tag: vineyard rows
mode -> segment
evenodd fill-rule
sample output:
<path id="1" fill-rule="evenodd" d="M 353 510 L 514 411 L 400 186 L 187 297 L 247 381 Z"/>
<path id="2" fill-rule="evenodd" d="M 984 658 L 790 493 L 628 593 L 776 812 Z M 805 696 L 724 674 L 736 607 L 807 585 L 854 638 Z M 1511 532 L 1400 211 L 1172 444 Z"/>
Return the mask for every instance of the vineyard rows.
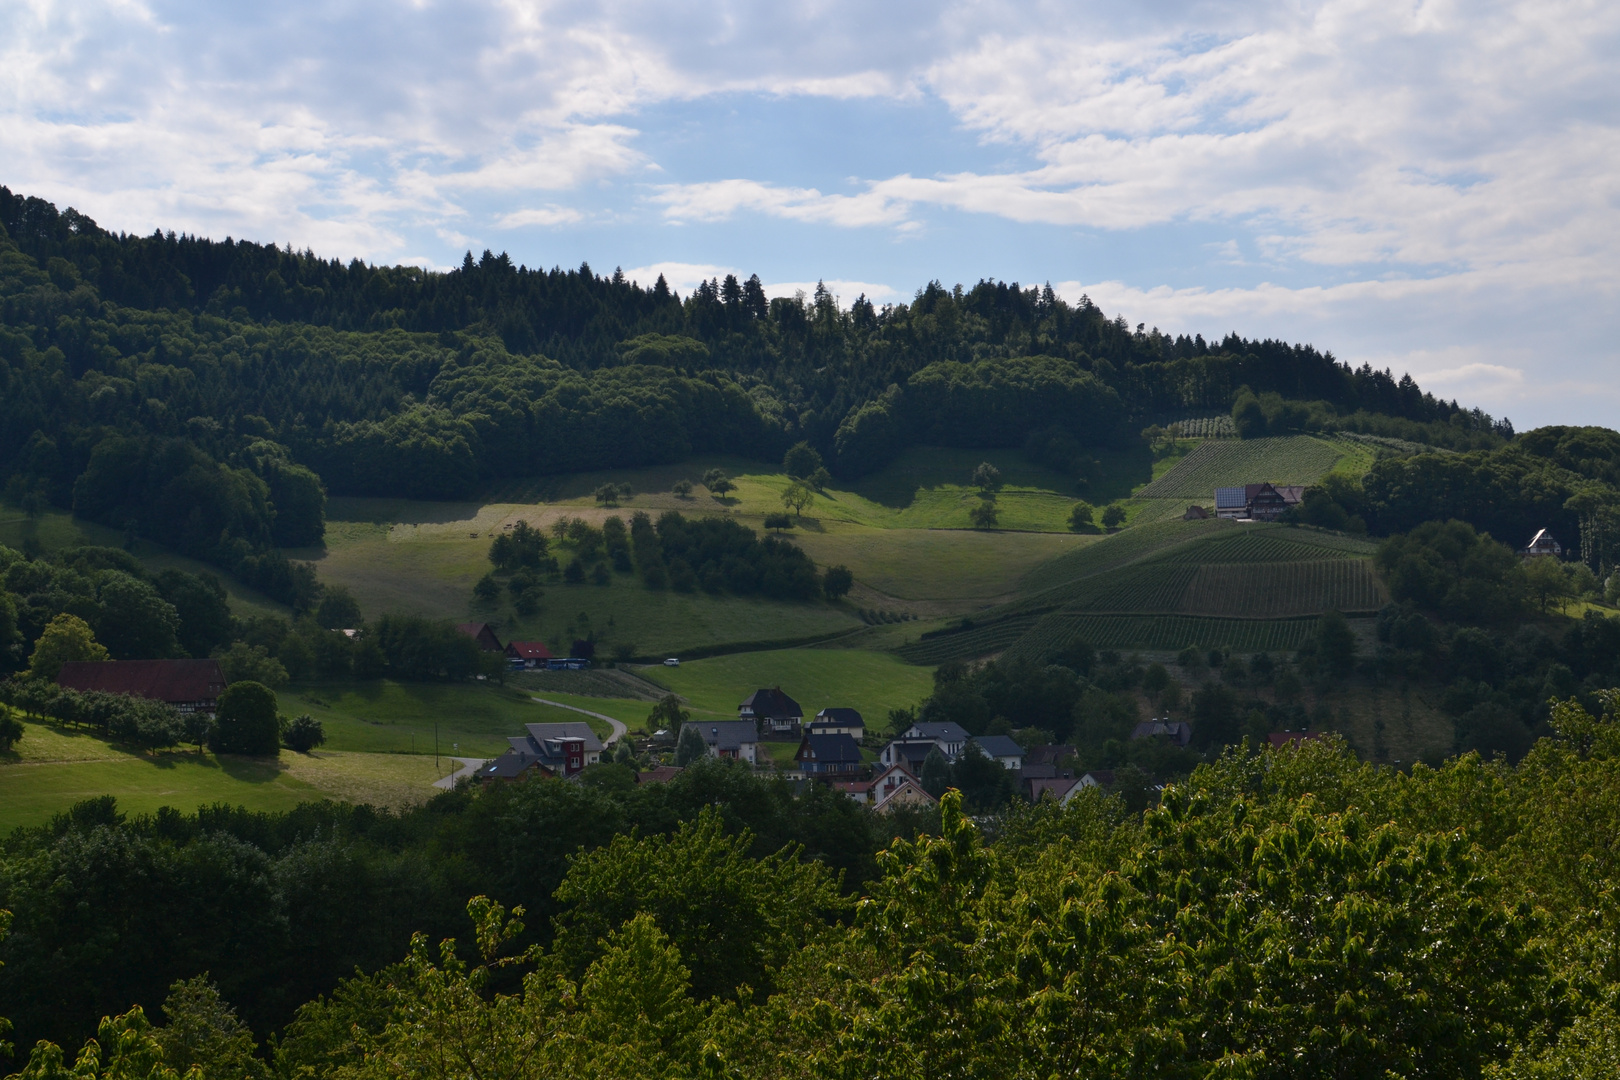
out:
<path id="1" fill-rule="evenodd" d="M 1211 440 L 1201 443 L 1178 464 L 1138 493 L 1139 498 L 1212 500 L 1215 487 L 1265 482 L 1300 484 L 1311 484 L 1332 468 L 1343 455 L 1342 449 L 1308 435 L 1247 440 Z"/>
<path id="2" fill-rule="evenodd" d="M 1139 561 L 1159 551 L 1205 537 L 1242 528 L 1235 523 L 1215 520 L 1197 521 L 1177 521 L 1161 522 L 1130 528 L 1046 563 L 1032 570 L 1020 583 L 1026 593 L 1034 593 L 1070 584 L 1079 579 L 1092 577 Z"/>
<path id="3" fill-rule="evenodd" d="M 1218 615 L 1243 618 L 1278 618 L 1320 613 L 1330 610 L 1352 612 L 1376 610 L 1388 601 L 1368 559 L 1328 559 L 1309 562 L 1207 564 L 1199 567 L 1181 599 L 1180 609 L 1183 613 Z"/>
<path id="4" fill-rule="evenodd" d="M 1285 529 L 1263 529 L 1247 525 L 1243 531 L 1167 552 L 1154 562 L 1195 564 L 1250 562 L 1257 563 L 1310 561 L 1332 558 L 1354 559 L 1360 557 L 1358 553 L 1338 548 L 1303 542 L 1299 537 L 1312 535 L 1299 530 Z"/>
<path id="5" fill-rule="evenodd" d="M 948 661 L 974 658 L 1001 650 L 1017 640 L 1037 622 L 1037 616 L 1022 616 L 1002 620 L 991 624 L 922 640 L 904 645 L 894 650 L 902 659 L 911 664 L 934 666 Z"/>
<path id="6" fill-rule="evenodd" d="M 1207 648 L 1218 647 L 1244 653 L 1293 651 L 1301 646 L 1318 625 L 1316 618 L 1267 620 L 1224 619 L 1179 615 L 1094 615 L 1058 613 L 1043 619 L 1003 654 L 1005 659 L 1020 659 L 1039 663 L 1081 640 L 1097 648 L 1125 649 L 1130 648 L 1173 651 L 1192 645 Z"/>

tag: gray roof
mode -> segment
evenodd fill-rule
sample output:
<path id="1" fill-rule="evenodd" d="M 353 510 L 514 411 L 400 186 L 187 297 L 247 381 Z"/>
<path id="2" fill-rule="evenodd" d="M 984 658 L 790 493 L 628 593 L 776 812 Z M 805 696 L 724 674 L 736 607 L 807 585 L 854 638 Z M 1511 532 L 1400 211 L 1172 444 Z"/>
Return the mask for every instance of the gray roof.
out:
<path id="1" fill-rule="evenodd" d="M 891 757 L 909 761 L 921 762 L 930 751 L 937 748 L 937 743 L 930 739 L 897 739 L 891 741 L 887 746 L 893 750 Z"/>
<path id="2" fill-rule="evenodd" d="M 912 725 L 909 730 L 915 730 L 920 738 L 947 742 L 965 742 L 970 736 L 966 730 L 954 722 L 920 722 Z"/>
<path id="3" fill-rule="evenodd" d="M 1003 735 L 987 735 L 983 736 L 975 736 L 972 741 L 981 748 L 988 757 L 995 758 L 1015 757 L 1021 759 L 1025 753 L 1023 747 L 1010 737 Z"/>
<path id="4" fill-rule="evenodd" d="M 856 709 L 841 707 L 829 707 L 821 710 L 815 717 L 815 722 L 834 723 L 847 726 L 856 725 L 864 727 L 864 721 L 862 716 Z"/>
<path id="5" fill-rule="evenodd" d="M 847 734 L 809 734 L 803 738 L 797 757 L 801 760 L 812 760 L 822 762 L 859 762 L 861 758 L 860 747 L 854 738 Z"/>
<path id="6" fill-rule="evenodd" d="M 757 727 L 754 721 L 748 720 L 714 721 L 693 721 L 689 722 L 690 726 L 696 727 L 707 745 L 716 747 L 721 750 L 738 750 L 744 744 L 759 742 Z"/>
<path id="7" fill-rule="evenodd" d="M 477 775 L 481 778 L 496 778 L 505 779 L 517 776 L 542 760 L 537 757 L 521 752 L 512 748 L 499 757 L 487 763 L 478 770 Z"/>
<path id="8" fill-rule="evenodd" d="M 1217 509 L 1226 509 L 1245 508 L 1247 504 L 1247 493 L 1245 487 L 1226 487 L 1215 489 L 1215 504 Z"/>
<path id="9" fill-rule="evenodd" d="M 570 738 L 582 738 L 584 742 L 584 750 L 588 753 L 600 753 L 605 747 L 586 722 L 559 722 L 557 723 L 530 723 L 525 725 L 529 738 L 538 744 L 547 739 Z"/>

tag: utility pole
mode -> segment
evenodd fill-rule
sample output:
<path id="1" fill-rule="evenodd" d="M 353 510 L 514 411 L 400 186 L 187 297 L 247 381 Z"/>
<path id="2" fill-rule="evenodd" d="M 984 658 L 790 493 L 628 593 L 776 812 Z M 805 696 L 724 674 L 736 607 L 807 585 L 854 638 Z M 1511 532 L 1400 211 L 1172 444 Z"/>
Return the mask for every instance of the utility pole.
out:
<path id="1" fill-rule="evenodd" d="M 439 742 L 438 732 L 439 726 L 436 720 L 434 725 L 435 731 L 435 761 L 436 771 L 440 769 Z"/>

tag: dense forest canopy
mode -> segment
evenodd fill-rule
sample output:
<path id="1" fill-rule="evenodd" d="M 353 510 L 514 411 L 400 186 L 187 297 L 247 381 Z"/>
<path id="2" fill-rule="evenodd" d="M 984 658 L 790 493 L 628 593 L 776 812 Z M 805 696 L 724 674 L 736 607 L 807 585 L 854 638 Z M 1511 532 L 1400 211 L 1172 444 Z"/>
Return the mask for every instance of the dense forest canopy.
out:
<path id="1" fill-rule="evenodd" d="M 108 233 L 82 214 L 0 189 L 0 355 L 7 407 L 0 417 L 0 453 L 22 480 L 62 506 L 105 438 L 183 439 L 221 463 L 238 467 L 275 458 L 246 452 L 252 441 L 284 448 L 285 462 L 314 470 L 333 493 L 464 496 L 486 478 L 672 461 L 703 451 L 729 451 L 776 461 L 790 444 L 806 439 L 843 475 L 869 471 L 908 444 L 1019 445 L 1033 428 L 1052 426 L 1091 446 L 1130 437 L 1148 416 L 1227 410 L 1241 388 L 1319 404 L 1343 419 L 1368 414 L 1493 436 L 1493 419 L 1424 393 L 1409 377 L 1349 366 L 1312 347 L 1230 335 L 1218 342 L 1133 329 L 1085 300 L 1072 305 L 1044 289 L 983 280 L 969 289 L 928 283 L 909 304 L 875 306 L 862 295 L 843 309 L 824 288 L 807 298 L 766 298 L 757 278 L 706 282 L 682 300 L 660 280 L 649 286 L 579 268 L 533 270 L 488 252 L 448 273 L 338 261 L 246 241 Z"/>

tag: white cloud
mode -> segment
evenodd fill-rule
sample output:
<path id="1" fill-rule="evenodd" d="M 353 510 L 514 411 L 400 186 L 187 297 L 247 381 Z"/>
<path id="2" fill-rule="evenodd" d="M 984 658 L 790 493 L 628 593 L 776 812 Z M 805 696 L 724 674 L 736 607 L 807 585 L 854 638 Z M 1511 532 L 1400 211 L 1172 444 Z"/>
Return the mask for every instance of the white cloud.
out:
<path id="1" fill-rule="evenodd" d="M 496 219 L 497 226 L 506 229 L 534 226 L 553 226 L 579 223 L 585 216 L 576 209 L 564 207 L 539 207 L 509 212 Z"/>
<path id="2" fill-rule="evenodd" d="M 733 179 L 685 185 L 668 185 L 660 188 L 652 201 L 663 206 L 665 215 L 669 220 L 708 222 L 724 220 L 741 211 L 763 212 L 796 221 L 852 227 L 900 223 L 904 209 L 885 195 L 872 191 L 852 195 L 824 194 L 813 188 L 784 188 L 749 180 Z"/>
<path id="3" fill-rule="evenodd" d="M 702 282 L 737 272 L 734 268 L 720 265 L 677 262 L 660 262 L 623 271 L 625 278 L 650 289 L 659 276 L 663 276 L 670 288 L 684 294 L 692 291 Z"/>

